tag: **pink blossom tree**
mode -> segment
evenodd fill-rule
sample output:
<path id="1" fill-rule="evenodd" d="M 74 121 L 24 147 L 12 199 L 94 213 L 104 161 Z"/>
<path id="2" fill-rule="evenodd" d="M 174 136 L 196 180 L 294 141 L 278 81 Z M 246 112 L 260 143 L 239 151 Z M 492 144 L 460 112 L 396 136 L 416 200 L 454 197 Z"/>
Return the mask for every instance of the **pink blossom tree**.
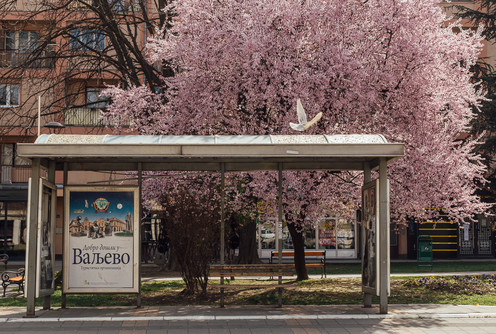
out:
<path id="1" fill-rule="evenodd" d="M 146 134 L 296 134 L 287 124 L 296 121 L 296 99 L 300 97 L 310 117 L 323 111 L 323 118 L 305 134 L 381 133 L 390 141 L 406 143 L 406 156 L 390 167 L 392 219 L 401 224 L 406 217 L 429 218 L 425 208 L 442 208 L 452 219 L 462 219 L 487 208 L 475 194 L 474 180 L 484 183 L 484 167 L 479 156 L 472 153 L 474 140 L 460 140 L 473 116 L 470 107 L 479 105 L 482 98 L 471 78 L 469 68 L 477 59 L 481 46 L 481 36 L 476 32 L 461 29 L 456 22 L 449 25 L 436 0 L 316 0 L 231 1 L 192 0 L 175 2 L 168 8 L 176 13 L 171 27 L 164 37 L 150 38 L 147 49 L 148 59 L 158 66 L 166 64 L 175 70 L 175 76 L 164 79 L 164 88 L 160 93 L 152 92 L 143 86 L 123 90 L 116 88 L 107 91 L 113 100 L 110 115 L 117 120 L 131 118 L 135 129 Z M 324 172 L 286 172 L 284 208 L 288 225 L 294 228 L 292 235 L 296 253 L 302 255 L 303 247 L 296 244 L 308 217 L 318 217 L 324 203 L 347 210 L 350 204 L 359 205 L 361 178 L 353 174 L 337 175 Z M 274 198 L 273 174 L 254 173 L 252 177 L 256 195 Z M 299 278 L 306 277 L 304 266 L 298 270 Z"/>

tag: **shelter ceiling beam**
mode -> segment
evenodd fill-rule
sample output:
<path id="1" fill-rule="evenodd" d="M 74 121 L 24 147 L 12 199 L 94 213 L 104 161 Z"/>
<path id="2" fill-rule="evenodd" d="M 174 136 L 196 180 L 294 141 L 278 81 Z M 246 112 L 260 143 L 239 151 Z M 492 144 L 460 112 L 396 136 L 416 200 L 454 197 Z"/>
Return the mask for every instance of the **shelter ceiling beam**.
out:
<path id="1" fill-rule="evenodd" d="M 226 172 L 230 172 L 278 170 L 278 164 L 283 163 L 283 170 L 329 170 L 333 171 L 350 170 L 363 170 L 363 161 L 343 161 L 339 162 L 331 161 L 320 161 L 311 159 L 307 161 L 303 160 L 293 162 L 281 162 L 276 160 L 268 161 L 255 161 L 225 162 Z M 219 162 L 203 162 L 199 161 L 183 162 L 143 162 L 143 171 L 219 171 Z M 68 171 L 133 171 L 137 170 L 137 162 L 68 162 Z M 59 163 L 57 166 L 59 170 L 63 170 L 63 163 Z"/>

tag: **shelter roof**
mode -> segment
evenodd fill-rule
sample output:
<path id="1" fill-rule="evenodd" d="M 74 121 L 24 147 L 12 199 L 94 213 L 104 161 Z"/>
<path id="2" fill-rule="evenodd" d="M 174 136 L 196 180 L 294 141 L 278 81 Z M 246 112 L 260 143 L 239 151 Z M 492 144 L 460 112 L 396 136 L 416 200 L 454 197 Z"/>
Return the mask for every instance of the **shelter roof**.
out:
<path id="1" fill-rule="evenodd" d="M 27 159 L 40 158 L 46 163 L 49 159 L 56 161 L 57 169 L 62 169 L 65 162 L 70 170 L 136 170 L 136 164 L 141 162 L 142 170 L 219 170 L 220 163 L 224 163 L 227 171 L 277 170 L 282 163 L 283 169 L 304 170 L 362 170 L 364 163 L 369 163 L 372 168 L 378 165 L 378 158 L 385 158 L 389 161 L 404 156 L 404 143 L 388 143 L 384 136 L 375 134 L 313 135 L 252 135 L 230 136 L 162 136 L 124 135 L 52 135 L 41 135 L 35 143 L 19 144 L 18 154 Z"/>

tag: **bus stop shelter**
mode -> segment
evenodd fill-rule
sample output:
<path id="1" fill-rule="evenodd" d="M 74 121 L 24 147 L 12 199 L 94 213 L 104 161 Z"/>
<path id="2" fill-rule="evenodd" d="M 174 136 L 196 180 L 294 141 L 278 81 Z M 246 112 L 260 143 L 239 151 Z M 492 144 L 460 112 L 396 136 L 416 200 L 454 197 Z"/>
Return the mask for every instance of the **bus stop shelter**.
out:
<path id="1" fill-rule="evenodd" d="M 56 171 L 64 171 L 64 187 L 67 186 L 68 173 L 72 171 L 136 171 L 140 191 L 143 171 L 203 171 L 220 173 L 222 193 L 224 186 L 224 172 L 278 171 L 279 180 L 278 191 L 278 225 L 282 224 L 282 174 L 284 170 L 364 171 L 364 184 L 370 183 L 372 170 L 379 172 L 378 187 L 378 255 L 378 266 L 380 313 L 387 313 L 389 284 L 389 195 L 387 165 L 392 161 L 404 156 L 404 143 L 388 143 L 382 135 L 253 135 L 231 136 L 159 136 L 119 135 L 41 135 L 35 143 L 19 144 L 18 155 L 32 161 L 32 174 L 29 193 L 28 244 L 26 258 L 27 275 L 26 279 L 27 317 L 34 317 L 37 282 L 38 259 L 37 246 L 40 230 L 40 190 L 45 179 L 54 184 Z M 221 263 L 224 263 L 224 196 L 222 196 L 221 233 Z M 364 296 L 364 306 L 371 307 L 372 293 L 366 292 Z M 45 307 L 50 308 L 50 294 L 45 296 Z M 137 213 L 141 219 L 141 191 L 139 193 L 140 208 Z M 279 239 L 279 255 L 283 244 Z M 138 307 L 141 296 L 138 291 Z"/>

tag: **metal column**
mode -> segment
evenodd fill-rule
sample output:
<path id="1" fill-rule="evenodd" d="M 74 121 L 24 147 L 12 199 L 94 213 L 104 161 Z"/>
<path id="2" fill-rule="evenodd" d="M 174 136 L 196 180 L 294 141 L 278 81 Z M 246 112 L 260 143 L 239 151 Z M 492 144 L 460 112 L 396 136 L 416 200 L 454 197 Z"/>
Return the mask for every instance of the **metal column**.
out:
<path id="1" fill-rule="evenodd" d="M 221 236 L 220 243 L 220 264 L 225 264 L 225 258 L 224 254 L 225 250 L 225 226 L 224 222 L 225 218 L 225 163 L 221 163 L 221 221 L 220 232 Z"/>
<path id="2" fill-rule="evenodd" d="M 138 188 L 139 186 L 138 194 L 138 202 L 139 207 L 138 212 L 139 230 L 138 235 L 141 237 L 139 238 L 141 241 L 142 231 L 143 228 L 141 223 L 143 218 L 142 197 L 142 164 L 141 161 L 138 165 Z M 137 304 L 137 308 L 140 308 L 142 306 L 141 283 L 141 258 L 142 254 L 141 249 L 143 248 L 139 244 L 137 248 L 138 250 L 138 285 Z"/>
<path id="3" fill-rule="evenodd" d="M 364 163 L 364 170 L 363 168 L 364 176 L 364 185 L 371 181 L 371 171 L 369 163 Z M 361 252 L 361 256 L 362 264 L 363 266 L 363 261 L 364 247 L 367 247 L 365 240 L 364 241 L 365 235 L 365 227 L 362 220 L 361 231 L 361 243 L 360 243 L 362 247 Z M 369 293 L 365 292 L 364 291 L 363 300 L 364 308 L 370 308 L 372 305 L 372 299 L 373 295 Z"/>
<path id="4" fill-rule="evenodd" d="M 277 224 L 278 240 L 278 263 L 281 264 L 282 262 L 282 225 L 283 221 L 282 196 L 282 177 L 283 179 L 282 170 L 282 163 L 279 163 L 278 166 L 278 220 Z"/>
<path id="5" fill-rule="evenodd" d="M 380 159 L 379 174 L 379 218 L 380 222 L 379 241 L 380 258 L 379 271 L 380 297 L 380 314 L 388 314 L 388 302 L 389 280 L 389 230 L 390 226 L 389 217 L 389 207 L 388 202 L 389 196 L 388 192 L 387 165 L 387 161 L 384 157 Z"/>
<path id="6" fill-rule="evenodd" d="M 221 223 L 220 230 L 220 264 L 225 264 L 225 225 L 225 163 L 221 163 L 221 218 L 220 225 Z M 219 290 L 221 290 L 221 302 L 220 304 L 223 309 L 224 305 L 224 289 L 223 287 Z M 221 287 L 224 283 L 224 277 L 220 277 L 220 281 Z"/>
<path id="7" fill-rule="evenodd" d="M 4 203 L 4 216 L 3 233 L 3 237 L 4 237 L 3 241 L 4 254 L 7 254 L 7 229 L 8 211 L 8 202 L 6 201 L 2 203 Z M 6 268 L 7 270 L 7 267 Z"/>
<path id="8" fill-rule="evenodd" d="M 26 287 L 25 285 L 27 302 L 26 317 L 29 318 L 35 317 L 36 280 L 36 270 L 37 234 L 38 217 L 39 207 L 40 179 L 40 173 L 41 163 L 40 159 L 33 159 L 32 162 L 31 185 L 28 196 L 28 206 L 29 210 L 28 231 L 29 231 L 27 239 L 28 245 L 28 250 L 26 255 L 28 264 L 27 268 Z"/>
<path id="9" fill-rule="evenodd" d="M 282 265 L 282 228 L 283 220 L 282 216 L 283 212 L 282 207 L 282 181 L 283 177 L 282 170 L 282 163 L 278 163 L 278 220 L 277 224 L 278 238 L 278 263 Z M 280 287 L 278 290 L 278 303 L 279 307 L 282 307 L 282 290 Z M 278 276 L 278 284 L 281 285 L 282 283 L 282 276 Z"/>
<path id="10" fill-rule="evenodd" d="M 54 184 L 55 184 L 56 165 L 54 160 L 50 160 L 49 162 L 48 171 L 48 181 Z M 46 295 L 48 296 L 44 296 L 43 307 L 44 310 L 47 310 L 51 308 L 51 295 Z M 57 202 L 57 196 L 54 196 L 56 197 L 51 200 Z M 51 222 L 52 224 L 56 224 L 56 222 Z M 55 246 L 52 251 L 54 252 L 55 250 Z"/>
<path id="11" fill-rule="evenodd" d="M 68 166 L 67 162 L 64 162 L 63 179 L 63 208 L 62 227 L 63 225 L 62 232 L 62 249 L 64 252 L 65 248 L 65 221 L 69 214 L 66 210 L 65 201 L 66 189 L 68 182 Z M 63 288 L 62 287 L 61 302 L 61 308 L 64 309 L 66 308 L 66 295 L 63 290 Z M 64 279 L 64 270 L 67 270 L 64 265 L 65 261 L 63 259 L 62 264 L 62 279 Z M 64 284 L 61 285 L 64 286 Z"/>

